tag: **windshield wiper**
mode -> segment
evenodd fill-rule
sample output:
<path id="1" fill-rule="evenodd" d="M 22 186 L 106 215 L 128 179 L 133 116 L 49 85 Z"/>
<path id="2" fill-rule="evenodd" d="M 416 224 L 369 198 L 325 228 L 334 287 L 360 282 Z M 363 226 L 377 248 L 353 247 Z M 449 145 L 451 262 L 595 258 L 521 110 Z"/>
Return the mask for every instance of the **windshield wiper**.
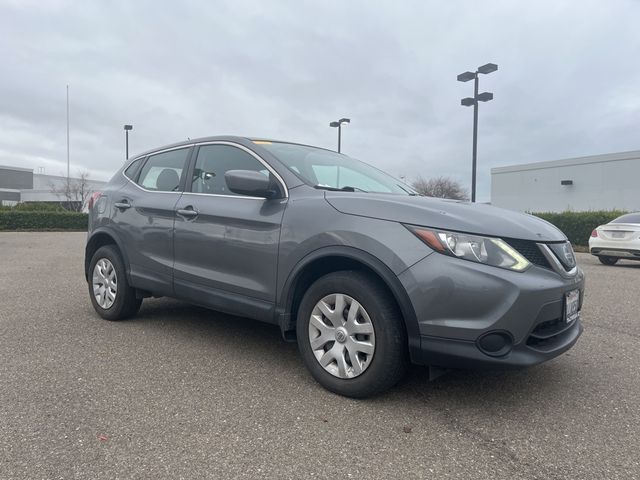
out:
<path id="1" fill-rule="evenodd" d="M 416 192 L 414 191 L 412 191 L 404 187 L 400 184 L 397 184 L 398 187 L 404 191 L 410 196 L 416 196 L 420 195 Z"/>
<path id="2" fill-rule="evenodd" d="M 361 192 L 368 193 L 366 190 L 356 187 L 350 186 L 346 186 L 338 188 L 325 185 L 318 184 L 313 187 L 313 188 L 331 191 L 338 191 L 353 192 L 357 191 Z"/>

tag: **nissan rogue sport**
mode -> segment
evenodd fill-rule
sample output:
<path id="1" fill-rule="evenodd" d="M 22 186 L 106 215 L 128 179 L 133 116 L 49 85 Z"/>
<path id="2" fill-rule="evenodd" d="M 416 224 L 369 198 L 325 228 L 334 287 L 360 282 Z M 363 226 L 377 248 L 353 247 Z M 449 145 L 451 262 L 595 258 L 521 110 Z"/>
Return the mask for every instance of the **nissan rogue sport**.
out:
<path id="1" fill-rule="evenodd" d="M 104 189 L 91 197 L 85 268 L 91 301 L 98 315 L 111 321 L 135 316 L 144 297 L 170 296 L 223 312 L 278 325 L 285 339 L 298 341 L 301 358 L 313 377 L 327 389 L 346 396 L 363 397 L 379 393 L 399 382 L 409 362 L 429 366 L 433 374 L 449 368 L 526 367 L 552 359 L 572 347 L 582 332 L 580 316 L 585 279 L 565 235 L 549 223 L 535 217 L 489 206 L 420 196 L 407 185 L 365 163 L 325 149 L 285 142 L 239 137 L 210 137 L 166 146 L 142 154 L 126 162 Z"/>

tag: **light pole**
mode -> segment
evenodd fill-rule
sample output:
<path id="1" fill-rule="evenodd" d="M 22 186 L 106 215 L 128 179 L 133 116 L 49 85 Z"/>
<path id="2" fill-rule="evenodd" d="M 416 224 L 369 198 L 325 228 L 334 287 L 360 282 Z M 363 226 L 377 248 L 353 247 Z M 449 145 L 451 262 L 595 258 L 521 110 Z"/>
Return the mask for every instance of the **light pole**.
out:
<path id="1" fill-rule="evenodd" d="M 338 128 L 338 153 L 342 152 L 341 151 L 341 125 L 344 123 L 350 123 L 350 119 L 346 118 L 341 118 L 340 120 L 336 121 L 330 122 L 329 126 L 331 127 Z"/>
<path id="2" fill-rule="evenodd" d="M 478 93 L 479 87 L 479 78 L 478 74 L 488 74 L 497 70 L 498 66 L 492 63 L 488 63 L 480 67 L 474 72 L 468 71 L 458 75 L 457 80 L 463 83 L 474 79 L 474 96 L 465 98 L 461 100 L 461 106 L 474 106 L 473 137 L 472 164 L 472 178 L 471 201 L 475 203 L 476 195 L 476 177 L 477 155 L 477 138 L 478 116 L 478 101 L 486 102 L 493 99 L 493 93 L 488 92 Z"/>
<path id="3" fill-rule="evenodd" d="M 131 125 L 124 125 L 125 134 L 126 140 L 126 159 L 130 158 L 129 157 L 129 131 L 133 129 L 133 126 Z"/>
<path id="4" fill-rule="evenodd" d="M 66 131 L 67 135 L 66 134 L 67 146 L 67 187 L 65 188 L 69 189 L 70 181 L 70 147 L 69 124 L 69 84 L 66 87 L 66 119 L 67 127 Z"/>

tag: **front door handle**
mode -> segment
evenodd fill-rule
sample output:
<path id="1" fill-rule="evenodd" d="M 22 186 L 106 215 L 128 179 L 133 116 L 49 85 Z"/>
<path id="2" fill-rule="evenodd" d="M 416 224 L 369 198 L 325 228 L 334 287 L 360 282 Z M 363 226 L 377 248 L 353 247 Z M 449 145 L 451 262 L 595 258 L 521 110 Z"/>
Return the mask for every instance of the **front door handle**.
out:
<path id="1" fill-rule="evenodd" d="M 198 212 L 191 207 L 190 207 L 183 209 L 179 209 L 176 211 L 178 215 L 188 218 L 195 218 L 198 214 Z"/>
<path id="2" fill-rule="evenodd" d="M 114 203 L 114 206 L 119 209 L 124 210 L 125 210 L 131 207 L 131 204 L 126 200 L 122 200 L 124 201 Z"/>

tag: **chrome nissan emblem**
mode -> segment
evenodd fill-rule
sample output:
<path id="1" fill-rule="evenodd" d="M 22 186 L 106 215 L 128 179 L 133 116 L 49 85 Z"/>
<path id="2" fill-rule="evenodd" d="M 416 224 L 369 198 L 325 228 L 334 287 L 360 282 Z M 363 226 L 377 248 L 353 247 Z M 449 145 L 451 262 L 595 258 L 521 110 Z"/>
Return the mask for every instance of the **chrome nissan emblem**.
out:
<path id="1" fill-rule="evenodd" d="M 571 247 L 569 243 L 565 243 L 563 246 L 563 252 L 568 266 L 571 267 L 575 266 L 575 258 Z"/>
<path id="2" fill-rule="evenodd" d="M 340 327 L 336 329 L 335 335 L 336 341 L 340 343 L 344 343 L 347 339 L 347 334 L 346 329 L 342 328 L 344 327 Z"/>

